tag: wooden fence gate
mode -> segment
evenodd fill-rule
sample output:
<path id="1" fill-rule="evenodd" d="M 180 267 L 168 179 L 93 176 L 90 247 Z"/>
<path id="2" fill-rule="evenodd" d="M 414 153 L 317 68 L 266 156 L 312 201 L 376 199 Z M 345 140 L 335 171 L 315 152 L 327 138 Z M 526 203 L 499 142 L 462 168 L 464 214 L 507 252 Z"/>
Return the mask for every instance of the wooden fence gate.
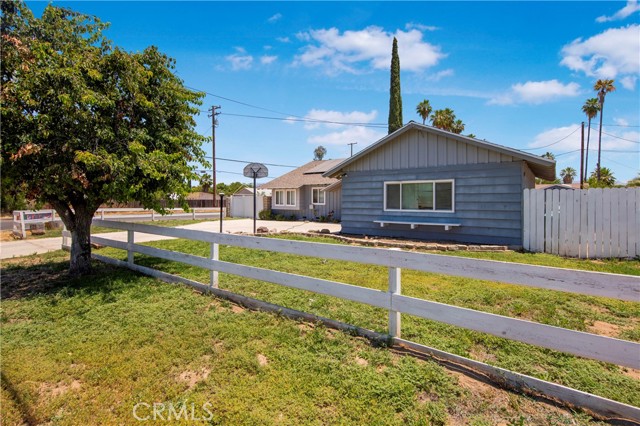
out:
<path id="1" fill-rule="evenodd" d="M 630 258 L 640 256 L 640 188 L 609 188 L 605 189 L 571 190 L 542 190 L 524 189 L 523 248 L 533 252 L 543 252 L 566 256 L 585 258 Z"/>

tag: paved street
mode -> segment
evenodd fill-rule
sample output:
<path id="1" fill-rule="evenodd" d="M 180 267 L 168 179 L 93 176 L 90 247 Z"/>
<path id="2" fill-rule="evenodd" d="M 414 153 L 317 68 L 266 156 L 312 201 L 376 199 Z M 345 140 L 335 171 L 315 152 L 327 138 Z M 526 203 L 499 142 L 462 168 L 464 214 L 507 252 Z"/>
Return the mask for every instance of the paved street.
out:
<path id="1" fill-rule="evenodd" d="M 4 259 L 48 252 L 61 249 L 62 237 L 34 239 L 6 242 L 0 242 L 0 259 Z M 257 220 L 256 227 L 265 227 L 274 232 L 297 232 L 306 233 L 314 230 L 327 229 L 332 233 L 338 233 L 341 228 L 341 224 L 294 221 L 269 221 Z M 253 232 L 253 220 L 249 219 L 223 220 L 223 233 Z M 219 232 L 220 221 L 208 221 L 177 227 L 185 229 L 199 230 L 209 232 Z M 135 242 L 145 242 L 166 239 L 170 238 L 154 235 L 136 233 Z M 104 237 L 120 241 L 127 241 L 127 232 L 113 232 L 115 233 L 96 234 Z"/>

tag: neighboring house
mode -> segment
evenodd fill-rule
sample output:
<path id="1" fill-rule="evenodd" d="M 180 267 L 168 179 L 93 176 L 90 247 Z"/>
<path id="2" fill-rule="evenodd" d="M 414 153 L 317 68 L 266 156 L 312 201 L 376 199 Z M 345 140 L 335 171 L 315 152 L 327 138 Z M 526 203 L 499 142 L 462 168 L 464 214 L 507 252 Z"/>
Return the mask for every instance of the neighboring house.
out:
<path id="1" fill-rule="evenodd" d="M 442 240 L 468 243 L 522 245 L 523 231 L 523 189 L 534 187 L 536 177 L 549 180 L 555 178 L 555 161 L 484 141 L 455 134 L 412 122 L 327 171 L 323 176 L 341 179 L 342 195 L 342 233 L 397 237 L 437 241 Z"/>
<path id="2" fill-rule="evenodd" d="M 341 158 L 337 160 L 318 160 L 312 161 L 280 177 L 260 186 L 258 190 L 267 189 L 272 190 L 271 209 L 273 214 L 281 214 L 288 217 L 294 216 L 298 219 L 305 219 L 312 220 L 321 218 L 340 219 L 340 208 L 341 204 L 339 183 L 338 179 L 322 176 L 325 172 L 343 161 Z"/>
<path id="3" fill-rule="evenodd" d="M 194 208 L 198 208 L 213 207 L 214 202 L 213 199 L 213 194 L 208 192 L 203 192 L 200 191 L 196 192 L 192 192 L 186 196 L 189 207 Z M 219 204 L 219 200 L 216 200 L 217 205 Z"/>
<path id="4" fill-rule="evenodd" d="M 537 184 L 535 185 L 535 189 L 551 190 L 556 189 L 571 189 L 569 190 L 581 189 L 580 187 L 580 183 L 573 183 L 571 184 Z M 587 187 L 588 189 L 588 184 L 584 184 L 586 190 Z"/>

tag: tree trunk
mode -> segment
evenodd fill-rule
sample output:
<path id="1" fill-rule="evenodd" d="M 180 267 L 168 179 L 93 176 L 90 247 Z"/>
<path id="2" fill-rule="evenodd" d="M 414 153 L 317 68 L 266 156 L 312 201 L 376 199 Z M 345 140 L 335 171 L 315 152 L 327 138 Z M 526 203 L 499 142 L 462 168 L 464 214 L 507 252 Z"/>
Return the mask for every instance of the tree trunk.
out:
<path id="1" fill-rule="evenodd" d="M 72 275 L 85 275 L 91 273 L 91 253 L 90 234 L 91 222 L 93 218 L 93 214 L 81 214 L 76 213 L 75 218 L 75 224 L 74 228 L 71 232 L 72 238 L 69 273 Z"/>
<path id="2" fill-rule="evenodd" d="M 72 238 L 69 273 L 74 276 L 85 275 L 91 273 L 91 255 L 90 232 L 92 220 L 97 208 L 89 208 L 83 203 L 77 203 L 73 207 L 73 211 L 66 203 L 50 200 L 54 208 L 61 218 L 67 229 L 71 234 Z"/>

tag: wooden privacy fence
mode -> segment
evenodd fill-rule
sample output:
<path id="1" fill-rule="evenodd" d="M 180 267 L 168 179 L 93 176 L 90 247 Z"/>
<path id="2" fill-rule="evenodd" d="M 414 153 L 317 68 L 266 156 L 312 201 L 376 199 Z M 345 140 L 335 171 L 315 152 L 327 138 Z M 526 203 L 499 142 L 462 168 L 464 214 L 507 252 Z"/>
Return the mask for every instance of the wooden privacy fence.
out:
<path id="1" fill-rule="evenodd" d="M 511 380 L 532 389 L 541 390 L 550 396 L 602 413 L 640 420 L 640 409 L 624 404 L 446 353 L 401 339 L 401 313 L 408 314 L 588 358 L 640 369 L 640 344 L 632 342 L 459 307 L 401 295 L 401 268 L 419 271 L 465 277 L 630 301 L 640 301 L 640 277 L 536 266 L 385 249 L 348 246 L 225 234 L 111 221 L 94 220 L 94 225 L 128 231 L 127 243 L 93 235 L 93 243 L 125 250 L 129 253 L 125 262 L 94 253 L 96 259 L 136 270 L 169 282 L 179 282 L 216 293 L 230 293 L 218 288 L 218 273 L 221 272 L 332 296 L 381 308 L 388 311 L 388 332 L 394 343 L 430 353 L 435 353 L 485 370 L 503 380 Z M 233 263 L 219 260 L 219 244 L 245 248 L 383 266 L 388 268 L 388 290 L 384 291 L 332 281 Z M 134 252 L 207 269 L 211 272 L 209 286 L 134 263 Z M 135 244 L 135 232 L 181 238 L 210 243 L 210 256 L 203 257 Z"/>
<path id="2" fill-rule="evenodd" d="M 534 252 L 543 252 L 567 256 L 585 258 L 630 258 L 640 256 L 640 188 L 609 188 L 605 189 L 571 190 L 544 190 L 524 189 L 523 249 Z"/>

